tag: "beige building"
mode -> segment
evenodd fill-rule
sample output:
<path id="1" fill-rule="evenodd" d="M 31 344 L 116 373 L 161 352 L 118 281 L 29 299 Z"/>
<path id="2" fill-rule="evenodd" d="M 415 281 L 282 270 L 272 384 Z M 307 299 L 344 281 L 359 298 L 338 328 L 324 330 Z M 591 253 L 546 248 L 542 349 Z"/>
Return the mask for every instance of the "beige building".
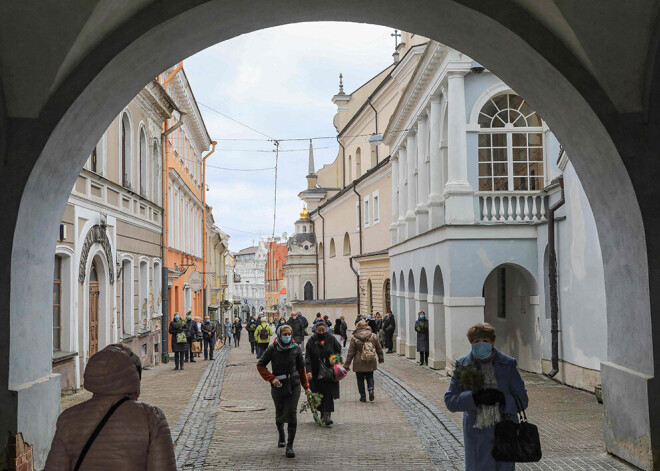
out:
<path id="1" fill-rule="evenodd" d="M 152 81 L 137 95 L 113 121 L 101 138 L 74 185 L 63 215 L 56 246 L 53 282 L 53 372 L 61 374 L 62 390 L 75 390 L 81 387 L 84 368 L 90 356 L 109 344 L 119 342 L 126 344 L 140 357 L 144 366 L 159 363 L 161 347 L 162 255 L 162 224 L 163 218 L 161 174 L 162 168 L 161 137 L 163 122 L 179 111 L 158 81 Z"/>
<path id="2" fill-rule="evenodd" d="M 293 310 L 302 310 L 305 316 L 321 312 L 332 317 L 344 315 L 350 327 L 358 312 L 366 315 L 378 312 L 383 313 L 389 308 L 389 256 L 392 191 L 392 173 L 388 147 L 382 145 L 382 134 L 423 52 L 426 38 L 404 32 L 395 54 L 395 62 L 350 94 L 344 92 L 341 74 L 339 91 L 332 99 L 338 108 L 333 122 L 338 132 L 340 149 L 336 160 L 316 172 L 312 153 L 310 153 L 307 189 L 299 195 L 307 204 L 316 242 L 318 267 L 314 289 L 314 299 L 293 301 L 289 292 Z"/>
<path id="3" fill-rule="evenodd" d="M 229 239 L 230 236 L 215 226 L 211 207 L 207 206 L 206 217 L 207 256 L 206 261 L 207 282 L 205 296 L 205 312 L 211 316 L 212 320 L 223 318 L 228 315 L 225 311 L 230 310 L 231 306 L 227 297 L 229 284 L 227 267 L 226 263 L 227 259 Z"/>

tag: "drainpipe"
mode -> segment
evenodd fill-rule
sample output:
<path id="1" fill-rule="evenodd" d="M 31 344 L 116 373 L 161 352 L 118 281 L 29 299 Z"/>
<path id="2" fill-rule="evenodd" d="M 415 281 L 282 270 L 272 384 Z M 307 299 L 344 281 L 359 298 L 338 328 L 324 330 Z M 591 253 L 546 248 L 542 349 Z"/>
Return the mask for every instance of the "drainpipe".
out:
<path id="1" fill-rule="evenodd" d="M 346 174 L 345 167 L 345 148 L 343 144 L 342 144 L 340 140 L 340 136 L 337 136 L 336 139 L 339 145 L 342 149 L 342 188 L 346 187 L 345 178 Z"/>
<path id="2" fill-rule="evenodd" d="M 368 99 L 368 103 L 373 110 L 374 110 L 375 116 L 375 134 L 378 134 L 378 113 L 374 106 L 372 104 L 371 99 L 371 95 Z M 376 163 L 377 165 L 379 161 L 378 156 L 378 147 L 377 145 L 375 149 L 376 155 Z"/>
<path id="3" fill-rule="evenodd" d="M 359 273 L 353 266 L 353 257 L 352 255 L 349 259 L 349 264 L 351 269 L 354 273 L 356 275 L 357 307 L 357 314 L 360 314 L 361 310 L 360 295 L 360 277 Z"/>
<path id="4" fill-rule="evenodd" d="M 203 249 L 202 259 L 203 267 L 203 284 L 204 288 L 203 311 L 205 317 L 207 313 L 206 280 L 207 243 L 206 224 L 207 213 L 206 206 L 206 178 L 205 180 L 206 162 L 207 158 L 211 156 L 215 152 L 215 148 L 217 143 L 216 141 L 211 141 L 212 147 L 211 151 L 206 154 L 203 158 L 202 181 L 203 220 L 202 221 Z"/>
<path id="5" fill-rule="evenodd" d="M 326 299 L 326 283 L 325 260 L 325 256 L 323 256 L 322 259 L 323 287 L 323 299 Z M 320 210 L 320 206 L 317 210 L 318 215 L 322 220 L 322 240 L 324 247 L 325 251 L 325 237 L 324 239 L 325 230 L 324 232 L 325 224 L 324 217 L 322 216 Z M 317 259 L 317 273 L 318 271 L 318 258 Z M 316 256 L 318 257 L 318 252 Z"/>
<path id="6" fill-rule="evenodd" d="M 552 357 L 551 355 L 552 369 L 547 375 L 552 379 L 559 371 L 558 335 L 559 331 L 558 324 L 558 291 L 557 287 L 558 277 L 556 263 L 555 236 L 555 211 L 565 204 L 565 200 L 563 174 L 556 179 L 551 183 L 558 183 L 561 190 L 561 199 L 548 209 L 548 241 L 549 263 L 549 281 L 551 309 Z"/>
<path id="7" fill-rule="evenodd" d="M 167 93 L 167 88 L 169 84 L 170 81 L 182 70 L 183 66 L 183 62 L 181 61 L 173 71 L 165 80 L 163 86 L 163 87 Z"/>

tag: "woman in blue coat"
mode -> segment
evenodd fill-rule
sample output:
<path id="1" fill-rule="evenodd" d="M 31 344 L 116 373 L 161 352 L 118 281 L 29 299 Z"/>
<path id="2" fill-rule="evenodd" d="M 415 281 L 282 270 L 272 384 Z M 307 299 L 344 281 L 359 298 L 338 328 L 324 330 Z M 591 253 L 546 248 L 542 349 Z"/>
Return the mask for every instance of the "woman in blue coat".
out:
<path id="1" fill-rule="evenodd" d="M 516 367 L 517 363 L 515 359 L 503 354 L 493 347 L 495 339 L 495 330 L 489 323 L 480 323 L 471 327 L 466 334 L 473 348 L 470 353 L 456 362 L 455 368 L 471 368 L 479 371 L 483 375 L 484 387 L 475 392 L 461 382 L 455 371 L 444 397 L 447 408 L 452 412 L 463 412 L 463 428 L 465 448 L 465 471 L 513 471 L 516 463 L 495 461 L 491 454 L 494 440 L 494 425 L 508 414 L 510 420 L 517 422 L 517 408 L 514 395 L 519 398 L 524 409 L 528 408 L 528 398 L 524 383 Z"/>

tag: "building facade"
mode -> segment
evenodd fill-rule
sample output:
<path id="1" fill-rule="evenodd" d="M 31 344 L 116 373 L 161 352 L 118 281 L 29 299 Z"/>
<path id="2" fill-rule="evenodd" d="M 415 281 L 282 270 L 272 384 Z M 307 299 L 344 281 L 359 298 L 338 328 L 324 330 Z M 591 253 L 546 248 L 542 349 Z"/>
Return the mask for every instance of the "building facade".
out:
<path id="1" fill-rule="evenodd" d="M 386 129 L 384 139 L 392 154 L 392 198 L 390 259 L 392 283 L 392 305 L 397 318 L 397 352 L 413 359 L 416 355 L 415 321 L 419 311 L 427 312 L 430 323 L 430 367 L 452 369 L 455 360 L 469 352 L 470 347 L 465 335 L 467 328 L 477 322 L 489 321 L 497 330 L 496 348 L 517 358 L 519 368 L 538 373 L 551 371 L 553 355 L 559 360 L 559 380 L 590 391 L 600 382 L 600 364 L 606 357 L 606 313 L 602 258 L 593 215 L 577 175 L 554 135 L 532 107 L 491 72 L 467 56 L 433 41 L 427 45 Z M 553 353 L 550 303 L 548 228 L 549 208 L 565 196 L 565 204 L 557 209 L 555 227 L 559 317 L 558 350 Z"/>
<path id="2" fill-rule="evenodd" d="M 252 246 L 241 250 L 233 255 L 237 259 L 234 267 L 233 298 L 239 299 L 240 309 L 240 315 L 244 319 L 251 315 L 255 315 L 265 310 L 265 267 L 267 255 L 267 250 L 264 241 L 260 240 L 256 246 Z"/>
<path id="3" fill-rule="evenodd" d="M 205 294 L 205 313 L 211 316 L 212 320 L 218 320 L 225 317 L 225 311 L 231 310 L 230 300 L 228 298 L 228 293 L 229 283 L 226 260 L 226 255 L 228 254 L 229 240 L 230 236 L 214 225 L 214 221 L 212 213 L 212 208 L 207 205 L 206 218 L 206 266 L 207 282 Z"/>
<path id="4" fill-rule="evenodd" d="M 286 288 L 285 314 L 288 318 L 293 310 L 297 311 L 307 307 L 308 311 L 304 315 L 313 314 L 309 309 L 313 309 L 313 301 L 318 298 L 314 287 L 318 285 L 318 263 L 316 247 L 316 238 L 307 208 L 303 208 L 300 213 L 300 217 L 295 223 L 295 233 L 287 240 L 287 256 L 285 268 Z"/>
<path id="5" fill-rule="evenodd" d="M 53 290 L 53 372 L 61 374 L 61 389 L 76 390 L 82 386 L 84 368 L 90 356 L 111 343 L 121 342 L 133 350 L 141 359 L 143 365 L 153 365 L 160 361 L 162 301 L 162 278 L 163 196 L 161 180 L 162 165 L 161 136 L 163 123 L 179 110 L 158 80 L 154 80 L 145 87 L 113 121 L 101 138 L 77 179 L 64 212 L 56 246 Z"/>
<path id="6" fill-rule="evenodd" d="M 279 317 L 285 315 L 280 298 L 282 289 L 285 289 L 285 266 L 287 262 L 287 238 L 285 233 L 281 238 L 277 237 L 270 239 L 266 242 L 267 256 L 265 266 L 265 312 L 272 317 Z"/>

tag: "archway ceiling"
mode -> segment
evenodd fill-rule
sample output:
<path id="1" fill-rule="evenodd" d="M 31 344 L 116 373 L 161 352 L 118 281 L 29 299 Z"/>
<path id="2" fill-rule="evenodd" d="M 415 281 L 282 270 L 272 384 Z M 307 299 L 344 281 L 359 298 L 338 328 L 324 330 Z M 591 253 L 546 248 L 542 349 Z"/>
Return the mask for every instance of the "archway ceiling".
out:
<path id="1" fill-rule="evenodd" d="M 326 20 L 348 20 L 395 26 L 430 36 L 475 56 L 469 45 L 452 44 L 455 35 L 448 31 L 446 40 L 431 31 L 429 20 L 439 23 L 462 11 L 474 10 L 504 25 L 529 43 L 546 57 L 550 57 L 555 67 L 575 68 L 576 62 L 597 81 L 620 113 L 642 111 L 650 59 L 655 53 L 658 0 L 582 0 L 578 1 L 540 0 L 419 0 L 410 3 L 385 0 L 336 0 L 332 2 L 305 0 L 233 2 L 222 0 L 161 0 L 121 0 L 77 1 L 43 0 L 36 2 L 4 0 L 0 17 L 0 80 L 5 98 L 5 108 L 9 117 L 38 117 L 51 94 L 91 55 L 102 56 L 105 42 L 119 33 L 126 45 L 164 22 L 172 21 L 177 15 L 194 15 L 194 9 L 211 7 L 211 11 L 224 12 L 217 22 L 225 31 L 215 33 L 214 40 L 220 40 L 262 27 L 298 21 Z M 179 35 L 190 37 L 191 30 L 184 33 L 173 23 L 170 42 L 162 45 L 189 54 L 197 52 L 175 44 Z M 555 52 L 557 40 L 573 58 L 563 58 Z M 471 29 L 475 23 L 458 24 L 452 19 L 454 27 Z M 277 18 L 270 13 L 273 3 L 282 14 Z M 229 19 L 235 13 L 239 20 L 233 24 Z M 207 34 L 207 30 L 200 24 L 200 34 Z M 473 35 L 484 34 L 484 30 L 474 30 Z M 109 60 L 115 55 L 106 48 Z M 554 39 L 548 42 L 547 33 Z"/>

